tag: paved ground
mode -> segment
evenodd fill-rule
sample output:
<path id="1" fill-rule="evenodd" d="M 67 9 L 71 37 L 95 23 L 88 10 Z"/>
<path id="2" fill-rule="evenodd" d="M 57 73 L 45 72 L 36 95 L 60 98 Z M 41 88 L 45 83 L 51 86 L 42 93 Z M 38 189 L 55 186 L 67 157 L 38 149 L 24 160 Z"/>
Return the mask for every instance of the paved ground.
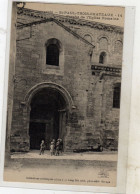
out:
<path id="1" fill-rule="evenodd" d="M 67 160 L 65 159 L 74 160 L 81 160 L 102 161 L 117 161 L 117 152 L 92 152 L 76 153 L 67 153 L 69 152 L 64 153 L 60 153 L 60 155 L 58 156 L 51 156 L 49 151 L 45 151 L 44 155 L 39 155 L 39 151 L 38 150 L 34 150 L 27 153 L 15 153 L 11 155 L 11 158 L 14 159 L 20 159 L 24 158 L 31 159 L 31 158 L 38 159 L 60 159 Z"/>
<path id="2" fill-rule="evenodd" d="M 5 181 L 24 182 L 38 183 L 57 184 L 88 185 L 92 185 L 96 186 L 100 185 L 105 186 L 115 186 L 116 182 L 117 168 L 117 153 L 113 152 L 107 153 L 109 152 L 103 152 L 99 153 L 97 152 L 75 153 L 63 153 L 59 156 L 50 156 L 49 151 L 46 151 L 44 155 L 39 155 L 39 151 L 31 151 L 28 153 L 15 153 L 11 155 L 11 160 L 7 164 L 5 168 L 4 179 Z"/>

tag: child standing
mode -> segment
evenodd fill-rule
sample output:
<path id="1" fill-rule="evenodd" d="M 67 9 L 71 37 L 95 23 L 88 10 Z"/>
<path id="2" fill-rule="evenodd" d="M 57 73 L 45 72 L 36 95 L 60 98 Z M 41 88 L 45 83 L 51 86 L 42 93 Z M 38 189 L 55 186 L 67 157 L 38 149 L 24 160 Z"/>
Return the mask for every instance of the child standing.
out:
<path id="1" fill-rule="evenodd" d="M 40 155 L 43 154 L 44 154 L 45 147 L 45 143 L 44 140 L 42 140 L 40 146 Z"/>
<path id="2" fill-rule="evenodd" d="M 62 154 L 63 150 L 63 140 L 61 139 L 59 139 L 59 149 L 61 152 Z"/>
<path id="3" fill-rule="evenodd" d="M 50 146 L 50 150 L 51 156 L 55 154 L 54 153 L 55 145 L 53 141 L 52 141 Z"/>
<path id="4" fill-rule="evenodd" d="M 56 150 L 55 155 L 58 156 L 59 156 L 60 143 L 59 139 L 58 141 L 57 139 L 56 146 Z"/>

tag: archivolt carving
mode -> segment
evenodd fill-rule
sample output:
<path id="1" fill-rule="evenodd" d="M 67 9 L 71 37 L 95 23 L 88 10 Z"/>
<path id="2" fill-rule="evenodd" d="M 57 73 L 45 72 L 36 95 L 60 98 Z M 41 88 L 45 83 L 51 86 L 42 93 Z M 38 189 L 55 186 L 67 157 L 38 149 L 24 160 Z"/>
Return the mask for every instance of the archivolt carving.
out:
<path id="1" fill-rule="evenodd" d="M 106 38 L 108 42 L 109 45 L 111 43 L 109 37 L 107 35 L 101 34 L 103 35 L 98 36 L 97 41 L 98 44 L 102 38 Z"/>
<path id="2" fill-rule="evenodd" d="M 40 83 L 32 87 L 27 93 L 24 98 L 24 102 L 22 102 L 22 104 L 29 105 L 33 96 L 39 91 L 44 88 L 51 88 L 56 90 L 62 95 L 66 102 L 67 106 L 69 110 L 77 108 L 74 105 L 72 98 L 68 91 L 62 86 L 58 84 L 51 82 L 43 82 L 41 83 Z"/>

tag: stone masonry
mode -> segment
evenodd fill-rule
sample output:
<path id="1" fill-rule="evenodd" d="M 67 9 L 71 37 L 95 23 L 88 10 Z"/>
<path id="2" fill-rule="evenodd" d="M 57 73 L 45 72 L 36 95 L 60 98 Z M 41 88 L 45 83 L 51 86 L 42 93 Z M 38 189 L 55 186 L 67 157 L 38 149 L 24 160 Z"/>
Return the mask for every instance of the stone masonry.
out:
<path id="1" fill-rule="evenodd" d="M 13 103 L 10 145 L 11 151 L 30 151 L 30 136 L 29 131 L 31 104 L 33 97 L 43 88 L 48 88 L 57 91 L 63 98 L 65 102 L 65 114 L 63 114 L 63 129 L 64 151 L 72 151 L 75 149 L 85 149 L 91 146 L 97 145 L 99 143 L 103 145 L 104 149 L 111 150 L 117 150 L 118 146 L 119 118 L 120 108 L 113 108 L 113 97 L 114 85 L 121 82 L 122 49 L 123 45 L 123 30 L 119 27 L 103 24 L 73 19 L 56 15 L 51 15 L 47 13 L 25 9 L 19 9 L 17 17 L 16 42 L 16 51 L 15 74 L 13 81 L 14 88 L 13 99 Z M 46 43 L 52 39 L 55 43 L 56 39 L 59 43 L 59 66 L 51 66 L 46 64 Z M 104 63 L 100 63 L 99 59 L 102 52 L 105 52 Z"/>

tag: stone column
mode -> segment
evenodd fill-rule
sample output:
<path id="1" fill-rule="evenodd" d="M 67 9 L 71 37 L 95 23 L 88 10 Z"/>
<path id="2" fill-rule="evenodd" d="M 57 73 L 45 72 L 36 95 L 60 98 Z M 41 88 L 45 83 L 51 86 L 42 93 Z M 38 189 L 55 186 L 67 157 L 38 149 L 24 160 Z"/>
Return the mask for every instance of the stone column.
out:
<path id="1" fill-rule="evenodd" d="M 103 80 L 99 80 L 96 85 L 96 92 L 97 92 L 96 96 L 95 100 L 96 98 L 95 102 L 96 106 L 96 114 L 97 116 L 96 118 L 96 122 L 99 126 L 101 122 L 102 108 L 102 102 L 103 88 L 103 84 L 104 84 Z"/>
<path id="2" fill-rule="evenodd" d="M 8 90 L 8 102 L 7 109 L 8 109 L 7 114 L 7 118 L 6 133 L 6 137 L 5 154 L 5 162 L 8 162 L 10 158 L 10 139 L 11 129 L 12 117 L 13 101 L 14 85 L 13 80 L 15 73 L 15 68 L 16 50 L 16 27 L 17 9 L 16 2 L 13 2 L 12 12 L 11 29 L 10 50 L 9 67 L 9 73 Z"/>
<path id="3" fill-rule="evenodd" d="M 22 145 L 23 143 L 22 151 L 29 151 L 30 147 L 30 140 L 29 131 L 30 117 L 30 113 L 31 109 L 29 105 L 28 107 L 25 103 L 25 106 L 24 104 L 22 105 L 23 111 L 23 118 L 22 122 L 23 124 L 22 135 L 21 139 L 22 137 Z"/>

